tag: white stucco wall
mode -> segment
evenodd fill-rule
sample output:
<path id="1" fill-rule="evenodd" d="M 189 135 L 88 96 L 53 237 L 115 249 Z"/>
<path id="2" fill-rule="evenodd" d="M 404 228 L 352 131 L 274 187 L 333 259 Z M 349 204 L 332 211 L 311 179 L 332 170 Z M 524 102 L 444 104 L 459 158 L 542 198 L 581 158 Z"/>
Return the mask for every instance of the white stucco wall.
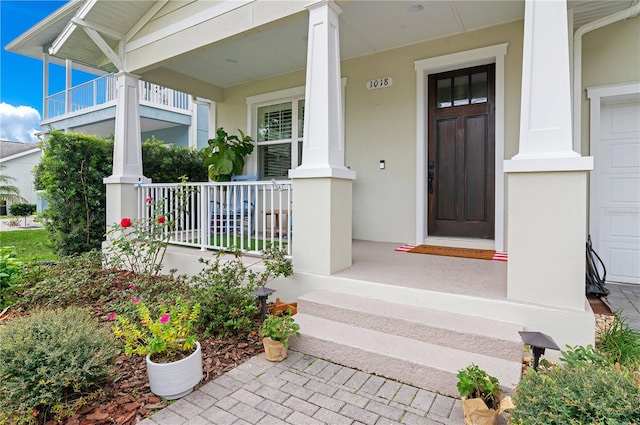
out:
<path id="1" fill-rule="evenodd" d="M 36 204 L 37 198 L 34 182 L 34 178 L 33 169 L 39 164 L 42 154 L 40 150 L 38 151 L 11 159 L 3 159 L 1 163 L 7 167 L 1 173 L 15 179 L 11 184 L 19 188 L 21 196 L 27 200 L 31 204 Z M 34 148 L 38 147 L 34 143 Z"/>
<path id="2" fill-rule="evenodd" d="M 353 183 L 353 238 L 358 239 L 404 243 L 415 241 L 416 189 L 416 77 L 414 61 L 502 43 L 509 43 L 505 63 L 505 159 L 517 154 L 518 140 L 523 23 L 520 21 L 487 29 L 418 44 L 346 61 L 341 66 L 342 75 L 347 81 L 345 89 L 345 164 L 357 172 L 357 178 Z M 248 84 L 241 85 L 224 90 L 224 102 L 217 103 L 217 125 L 232 131 L 247 128 L 247 97 L 304 85 L 306 80 L 304 70 Z M 369 91 L 365 87 L 365 81 L 384 76 L 393 77 L 393 87 Z M 386 160 L 385 170 L 379 169 L 379 160 Z"/>

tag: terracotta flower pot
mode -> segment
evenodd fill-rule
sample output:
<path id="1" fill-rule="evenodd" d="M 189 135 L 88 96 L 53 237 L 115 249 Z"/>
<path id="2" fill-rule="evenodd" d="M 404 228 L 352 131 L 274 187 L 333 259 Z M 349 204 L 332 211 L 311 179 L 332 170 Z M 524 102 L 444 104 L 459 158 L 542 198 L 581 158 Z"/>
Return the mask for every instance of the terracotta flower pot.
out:
<path id="1" fill-rule="evenodd" d="M 196 341 L 196 350 L 187 357 L 175 362 L 167 363 L 156 363 L 151 360 L 149 355 L 146 356 L 146 363 L 150 386 L 151 391 L 155 394 L 166 399 L 171 400 L 180 398 L 192 392 L 195 386 L 199 383 L 203 375 L 201 345 Z"/>
<path id="2" fill-rule="evenodd" d="M 283 343 L 273 340 L 268 337 L 263 337 L 263 344 L 265 351 L 265 356 L 267 360 L 276 362 L 281 361 L 287 358 L 287 347 L 285 347 Z"/>

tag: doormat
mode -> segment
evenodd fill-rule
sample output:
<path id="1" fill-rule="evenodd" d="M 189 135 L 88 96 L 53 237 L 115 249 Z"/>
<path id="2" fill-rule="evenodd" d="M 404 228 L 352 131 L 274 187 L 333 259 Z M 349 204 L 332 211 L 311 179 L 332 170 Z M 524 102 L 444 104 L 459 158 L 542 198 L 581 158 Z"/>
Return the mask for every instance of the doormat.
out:
<path id="1" fill-rule="evenodd" d="M 490 260 L 494 260 L 495 250 L 486 250 L 466 248 L 450 247 L 426 245 L 419 245 L 411 249 L 407 252 L 414 253 L 447 256 L 466 258 Z"/>
<path id="2" fill-rule="evenodd" d="M 399 252 L 408 252 L 412 249 L 416 247 L 416 245 L 412 244 L 405 244 L 395 249 L 394 251 Z"/>

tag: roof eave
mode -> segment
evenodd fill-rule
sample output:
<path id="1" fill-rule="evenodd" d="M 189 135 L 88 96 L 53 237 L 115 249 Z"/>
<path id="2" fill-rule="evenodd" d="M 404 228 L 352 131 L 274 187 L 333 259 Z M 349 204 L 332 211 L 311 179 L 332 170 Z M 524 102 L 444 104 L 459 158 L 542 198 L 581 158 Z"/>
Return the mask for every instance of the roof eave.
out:
<path id="1" fill-rule="evenodd" d="M 71 20 L 73 14 L 84 4 L 85 0 L 71 0 L 29 29 L 17 38 L 12 41 L 5 46 L 5 50 L 15 53 L 39 59 L 42 59 L 41 55 L 35 55 L 32 50 L 26 45 L 29 41 L 59 21 L 65 19 Z"/>

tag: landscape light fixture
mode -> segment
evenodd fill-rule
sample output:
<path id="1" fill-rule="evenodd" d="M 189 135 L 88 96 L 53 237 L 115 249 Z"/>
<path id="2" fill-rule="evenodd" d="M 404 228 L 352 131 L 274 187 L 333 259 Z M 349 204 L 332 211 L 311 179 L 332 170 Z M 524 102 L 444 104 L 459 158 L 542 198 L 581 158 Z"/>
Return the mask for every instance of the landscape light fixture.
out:
<path id="1" fill-rule="evenodd" d="M 261 308 L 261 320 L 264 320 L 266 316 L 267 302 L 267 297 L 271 294 L 277 291 L 267 287 L 262 286 L 257 289 L 251 292 L 251 294 L 257 296 L 260 302 Z"/>
<path id="2" fill-rule="evenodd" d="M 544 354 L 546 348 L 557 350 L 559 351 L 560 349 L 553 339 L 547 335 L 541 332 L 523 331 L 518 331 L 524 343 L 530 346 L 533 352 L 534 358 L 533 365 L 533 369 L 537 371 L 540 357 Z"/>

